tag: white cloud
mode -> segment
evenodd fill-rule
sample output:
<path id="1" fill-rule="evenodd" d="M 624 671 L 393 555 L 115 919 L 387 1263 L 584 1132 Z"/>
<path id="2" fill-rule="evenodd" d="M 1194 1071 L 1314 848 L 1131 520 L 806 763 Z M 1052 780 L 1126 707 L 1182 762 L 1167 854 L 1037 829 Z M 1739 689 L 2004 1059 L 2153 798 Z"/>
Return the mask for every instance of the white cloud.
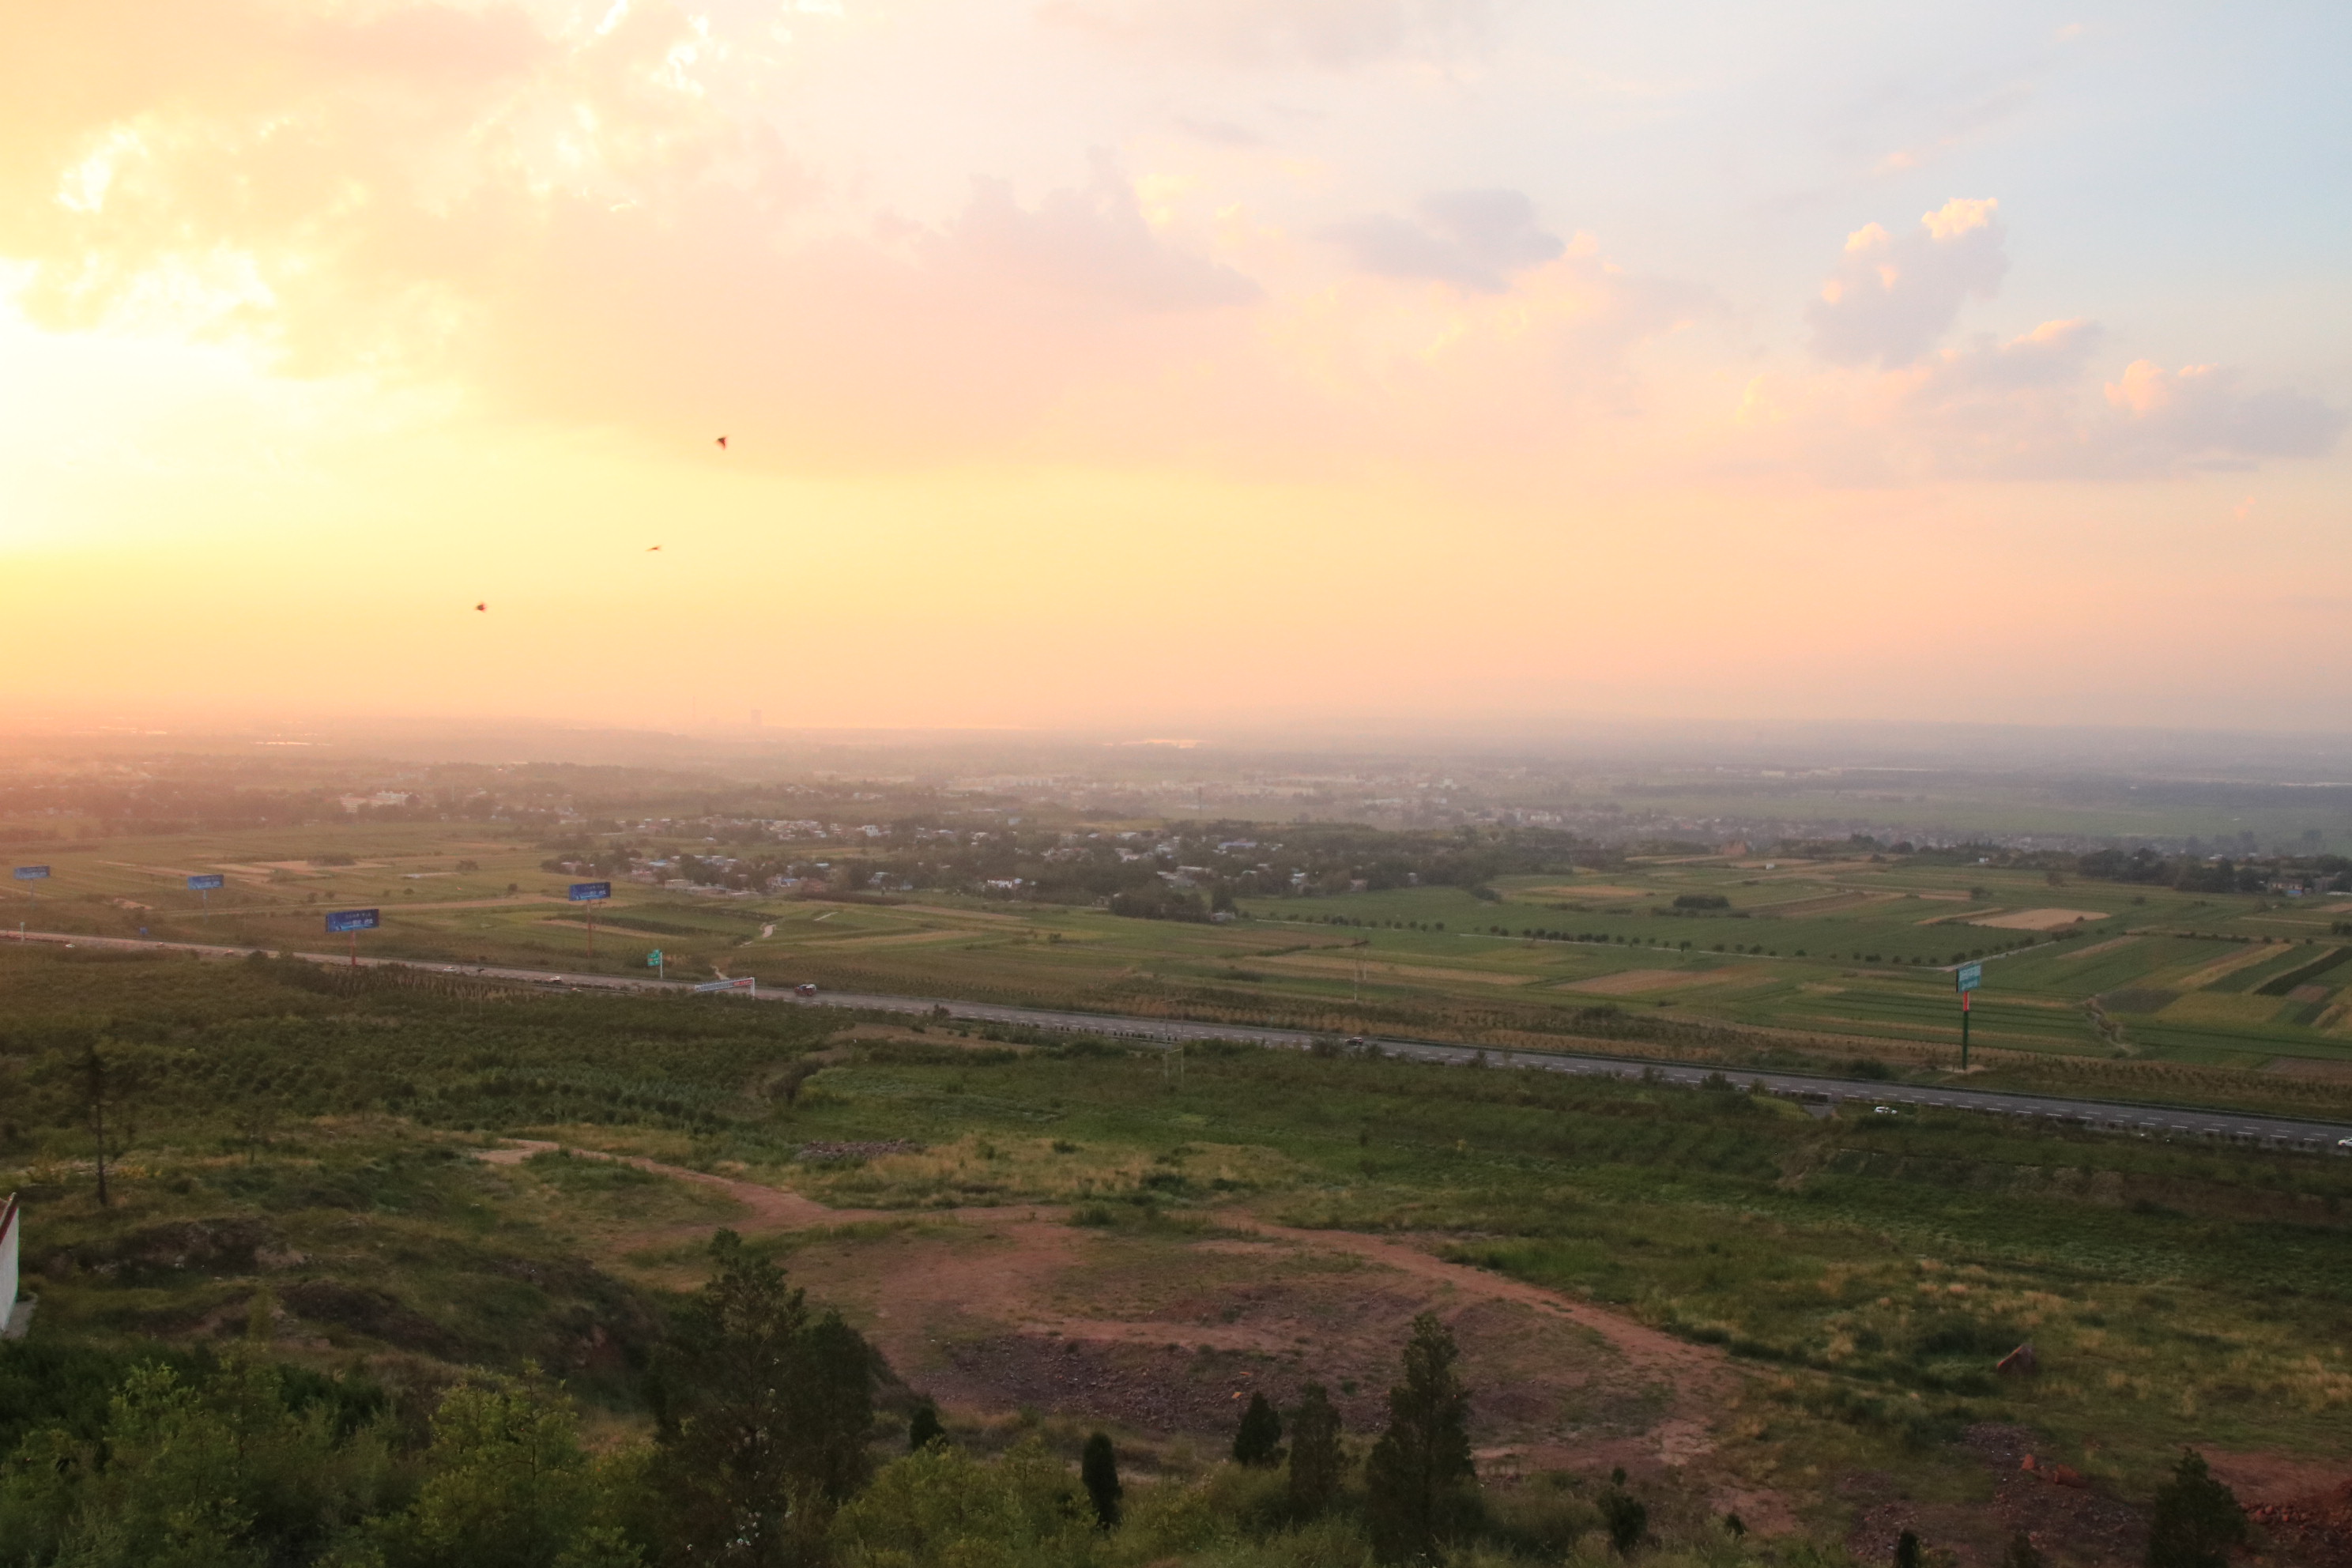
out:
<path id="1" fill-rule="evenodd" d="M 1491 18 L 1487 0 L 1045 0 L 1037 11 L 1042 20 L 1124 44 L 1176 51 L 1228 64 L 1343 67 L 1396 55 L 1453 52 L 1482 37 Z"/>
<path id="2" fill-rule="evenodd" d="M 1346 248 L 1360 269 L 1381 276 L 1442 280 L 1484 293 L 1507 289 L 1511 275 L 1561 256 L 1566 243 L 1538 226 L 1531 201 L 1521 192 L 1503 188 L 1438 193 L 1418 203 L 1415 221 L 1381 214 L 1331 226 L 1325 236 Z"/>
<path id="3" fill-rule="evenodd" d="M 1889 368 L 1916 363 L 1952 326 L 1966 298 L 1992 296 L 2008 267 L 1996 200 L 1956 198 L 1921 218 L 1919 227 L 1898 237 L 1872 223 L 1848 237 L 1843 259 L 1808 312 L 1816 353 L 1834 364 L 1859 364 L 1874 361 Z"/>
<path id="4" fill-rule="evenodd" d="M 2231 374 L 2208 365 L 2169 371 L 2138 359 L 2102 385 L 2092 367 L 2106 334 L 2094 321 L 2053 321 L 2004 342 L 1983 337 L 1900 369 L 1840 371 L 1814 383 L 1752 391 L 1742 422 L 1792 426 L 1807 466 L 1833 483 L 1886 485 L 1945 479 L 2107 481 L 2165 478 L 2202 470 L 2250 468 L 2262 459 L 2320 457 L 2331 449 L 2347 424 L 2344 415 L 2317 399 L 2283 389 L 2244 393 Z"/>

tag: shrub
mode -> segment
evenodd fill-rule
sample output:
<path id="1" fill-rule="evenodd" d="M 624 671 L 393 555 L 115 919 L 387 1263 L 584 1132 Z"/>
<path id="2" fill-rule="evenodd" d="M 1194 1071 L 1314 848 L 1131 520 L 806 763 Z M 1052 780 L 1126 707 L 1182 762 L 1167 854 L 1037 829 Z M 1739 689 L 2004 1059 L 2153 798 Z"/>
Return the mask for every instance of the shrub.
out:
<path id="1" fill-rule="evenodd" d="M 1253 1468 L 1271 1468 L 1279 1461 L 1282 1423 L 1276 1411 L 1262 1392 L 1254 1393 L 1237 1427 L 1231 1450 L 1234 1462 Z"/>
<path id="2" fill-rule="evenodd" d="M 2248 1535 L 2247 1518 L 2229 1488 L 2211 1475 L 2206 1462 L 2197 1451 L 2185 1448 L 2171 1478 L 2157 1491 L 2151 1513 L 2147 1568 L 2227 1568 L 2230 1548 L 2244 1542 Z"/>
<path id="3" fill-rule="evenodd" d="M 1109 1436 L 1098 1431 L 1087 1439 L 1081 1456 L 1081 1481 L 1087 1493 L 1100 1528 L 1108 1531 L 1117 1526 L 1119 1520 L 1123 1489 L 1118 1477 L 1115 1450 Z"/>

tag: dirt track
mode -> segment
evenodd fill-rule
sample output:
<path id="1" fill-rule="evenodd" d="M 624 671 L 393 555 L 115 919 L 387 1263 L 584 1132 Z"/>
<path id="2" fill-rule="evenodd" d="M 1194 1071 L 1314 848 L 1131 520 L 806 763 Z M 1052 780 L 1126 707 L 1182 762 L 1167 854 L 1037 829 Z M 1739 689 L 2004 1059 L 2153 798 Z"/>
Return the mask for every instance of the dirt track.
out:
<path id="1" fill-rule="evenodd" d="M 1058 1411 L 1156 1433 L 1222 1439 L 1237 1401 L 1255 1390 L 1286 1403 L 1310 1376 L 1328 1384 L 1350 1431 L 1377 1427 L 1404 1331 L 1414 1312 L 1434 1310 L 1454 1328 L 1474 1377 L 1474 1430 L 1487 1473 L 1622 1464 L 1637 1475 L 1693 1465 L 1714 1450 L 1710 1424 L 1736 1376 L 1720 1353 L 1518 1279 L 1441 1259 L 1407 1239 L 1279 1226 L 1235 1209 L 1211 1215 L 1218 1231 L 1139 1234 L 1071 1226 L 1066 1209 L 1046 1205 L 905 1211 L 837 1210 L 790 1191 L 638 1158 L 573 1150 L 725 1194 L 744 1207 L 734 1226 L 748 1233 L 820 1230 L 866 1221 L 898 1221 L 896 1232 L 812 1239 L 795 1255 L 794 1276 L 857 1321 L 900 1373 L 952 1407 Z M 709 1233 L 709 1225 L 687 1225 L 625 1238 L 620 1254 L 675 1247 Z M 1781 1511 L 1775 1499 L 1745 1490 L 1718 1492 L 1761 1525 Z M 557 1144 L 520 1140 L 479 1157 L 511 1165 Z"/>

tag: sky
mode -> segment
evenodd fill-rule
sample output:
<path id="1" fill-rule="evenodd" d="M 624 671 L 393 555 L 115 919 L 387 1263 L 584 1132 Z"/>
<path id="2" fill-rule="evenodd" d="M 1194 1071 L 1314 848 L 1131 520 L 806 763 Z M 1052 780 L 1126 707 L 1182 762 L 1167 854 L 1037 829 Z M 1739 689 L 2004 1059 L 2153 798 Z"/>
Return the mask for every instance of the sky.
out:
<path id="1" fill-rule="evenodd" d="M 1590 4 L 1538 0 L 0 0 L 0 726 L 443 714 L 651 726 L 1071 728 L 1145 734 L 1516 726 L 1554 739 L 1600 719 L 1941 721 L 2345 731 L 2352 719 L 2352 8 L 2336 5 Z"/>

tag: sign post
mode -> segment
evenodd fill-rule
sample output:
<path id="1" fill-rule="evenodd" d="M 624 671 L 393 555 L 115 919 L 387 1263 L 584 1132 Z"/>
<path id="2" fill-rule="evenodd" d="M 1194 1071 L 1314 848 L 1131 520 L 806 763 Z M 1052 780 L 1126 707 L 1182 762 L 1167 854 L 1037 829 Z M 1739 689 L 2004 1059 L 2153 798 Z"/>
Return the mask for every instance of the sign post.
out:
<path id="1" fill-rule="evenodd" d="M 331 933 L 350 933 L 351 965 L 356 968 L 356 934 L 359 931 L 378 929 L 381 923 L 379 908 L 330 911 L 325 914 L 325 930 Z"/>
<path id="2" fill-rule="evenodd" d="M 738 979 L 722 978 L 716 981 L 696 984 L 692 989 L 697 994 L 730 992 L 744 992 L 756 995 L 756 977 L 746 977 Z"/>
<path id="3" fill-rule="evenodd" d="M 665 957 L 662 950 L 656 949 L 648 952 L 646 959 L 646 966 L 657 968 L 657 979 L 666 981 Z"/>
<path id="4" fill-rule="evenodd" d="M 27 882 L 36 882 L 51 879 L 51 868 L 47 865 L 15 867 L 14 873 L 16 879 Z M 37 889 L 27 888 L 28 898 L 37 902 Z"/>
<path id="5" fill-rule="evenodd" d="M 1973 991 L 1980 986 L 1982 976 L 1982 963 L 1971 962 L 1958 966 L 1955 971 L 1956 989 L 1960 998 L 1962 1017 L 1960 1066 L 1963 1072 L 1969 1068 L 1970 1002 Z"/>
<path id="6" fill-rule="evenodd" d="M 569 886 L 568 896 L 572 901 L 586 903 L 588 907 L 586 912 L 588 964 L 593 969 L 594 962 L 593 942 L 593 912 L 597 902 L 610 900 L 611 885 L 609 881 L 574 882 Z"/>
<path id="7" fill-rule="evenodd" d="M 210 890 L 222 889 L 225 884 L 225 877 L 219 874 L 196 874 L 186 877 L 186 885 L 189 889 L 198 891 L 204 907 L 208 912 L 208 894 Z"/>

